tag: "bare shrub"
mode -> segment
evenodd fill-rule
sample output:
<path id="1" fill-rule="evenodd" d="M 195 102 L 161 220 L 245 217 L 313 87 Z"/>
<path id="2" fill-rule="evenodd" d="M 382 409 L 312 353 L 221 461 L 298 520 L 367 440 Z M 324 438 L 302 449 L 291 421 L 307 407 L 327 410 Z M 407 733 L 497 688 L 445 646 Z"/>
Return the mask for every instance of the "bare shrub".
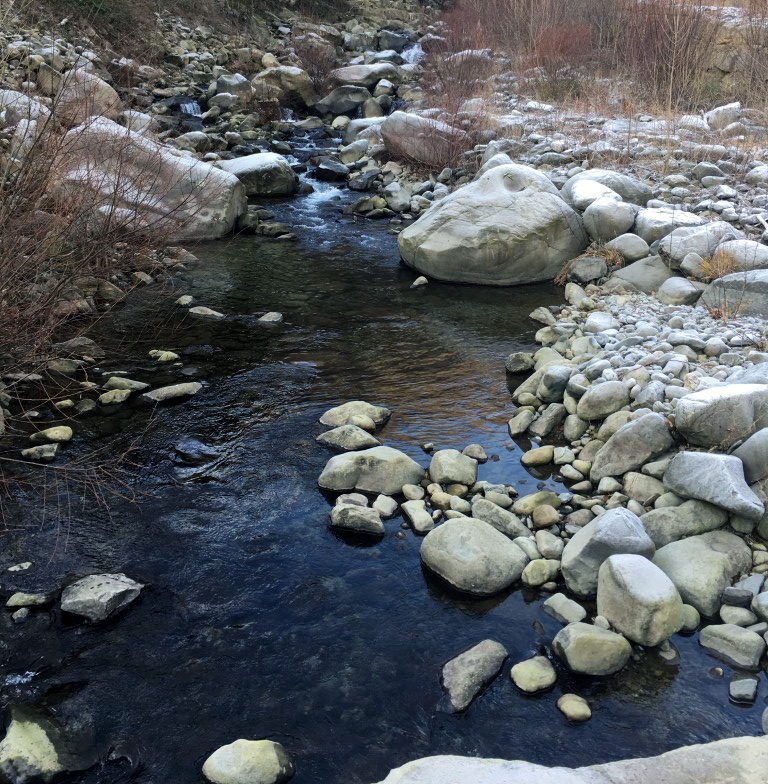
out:
<path id="1" fill-rule="evenodd" d="M 329 73 L 336 67 L 336 51 L 333 45 L 316 34 L 304 34 L 293 38 L 292 43 L 293 48 L 300 61 L 302 66 L 307 72 L 316 90 L 322 94 L 327 90 Z"/>

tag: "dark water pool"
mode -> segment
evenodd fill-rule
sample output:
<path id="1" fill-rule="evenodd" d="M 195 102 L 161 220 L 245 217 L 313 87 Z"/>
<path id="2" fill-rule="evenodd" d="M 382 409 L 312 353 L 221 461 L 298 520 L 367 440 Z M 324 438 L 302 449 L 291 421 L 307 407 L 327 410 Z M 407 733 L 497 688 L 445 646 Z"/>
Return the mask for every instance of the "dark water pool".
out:
<path id="1" fill-rule="evenodd" d="M 480 467 L 480 478 L 513 483 L 524 493 L 540 483 L 519 465 L 520 448 L 505 433 L 512 405 L 503 368 L 506 353 L 532 346 L 535 326 L 526 316 L 535 305 L 558 302 L 559 292 L 547 286 L 500 290 L 434 284 L 411 291 L 414 275 L 400 265 L 389 227 L 339 217 L 336 193 L 326 190 L 278 209 L 279 217 L 297 228 L 297 244 L 243 237 L 194 249 L 203 263 L 180 276 L 174 289 L 135 297 L 100 335 L 134 377 L 158 381 L 158 372 L 144 356 L 149 348 L 169 348 L 181 354 L 185 368 L 164 370 L 167 378 L 200 377 L 206 389 L 190 402 L 149 413 L 138 410 L 81 425 L 106 452 L 121 448 L 129 434 L 145 430 L 132 487 L 142 498 L 139 506 L 116 502 L 109 516 L 88 504 L 70 525 L 40 524 L 31 512 L 3 537 L 3 565 L 31 559 L 33 570 L 4 580 L 6 587 L 52 589 L 74 574 L 121 570 L 150 586 L 129 610 L 107 624 L 92 628 L 44 611 L 19 626 L 2 617 L 3 704 L 33 703 L 68 721 L 93 726 L 92 747 L 101 762 L 72 782 L 199 782 L 202 762 L 214 749 L 239 737 L 280 740 L 297 762 L 296 784 L 343 784 L 378 781 L 393 767 L 420 756 L 445 753 L 520 758 L 547 764 L 577 765 L 658 753 L 681 745 L 741 734 L 757 734 L 766 691 L 764 674 L 755 707 L 729 705 L 726 680 L 709 673 L 716 662 L 702 654 L 694 637 L 675 637 L 682 663 L 670 667 L 646 652 L 611 679 L 576 678 L 562 670 L 554 691 L 532 698 L 517 693 L 505 672 L 463 716 L 441 712 L 439 670 L 446 660 L 487 636 L 504 643 L 513 663 L 547 647 L 559 626 L 539 609 L 545 595 L 519 590 L 488 600 L 452 596 L 421 570 L 418 538 L 390 520 L 384 540 L 374 543 L 340 537 L 328 529 L 329 504 L 314 483 L 330 453 L 315 443 L 320 413 L 341 401 L 363 398 L 395 410 L 381 437 L 427 465 L 421 442 L 460 448 L 477 441 L 498 458 Z M 569 726 L 554 706 L 559 694 L 573 689 L 590 699 L 595 716 L 587 725 Z M 183 292 L 228 316 L 222 323 L 184 318 L 171 303 Z M 198 466 L 179 465 L 175 447 L 190 438 L 212 447 L 216 455 Z M 265 329 L 253 315 L 269 310 L 284 312 L 285 324 Z M 94 442 L 80 437 L 72 451 Z"/>

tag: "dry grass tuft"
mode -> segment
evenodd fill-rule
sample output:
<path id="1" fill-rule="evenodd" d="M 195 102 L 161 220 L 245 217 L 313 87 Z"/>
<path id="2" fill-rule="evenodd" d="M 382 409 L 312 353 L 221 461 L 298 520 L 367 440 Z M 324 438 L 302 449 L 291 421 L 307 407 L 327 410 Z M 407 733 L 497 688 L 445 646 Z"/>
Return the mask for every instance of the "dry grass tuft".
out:
<path id="1" fill-rule="evenodd" d="M 704 259 L 700 267 L 699 274 L 704 281 L 709 282 L 735 272 L 737 268 L 736 263 L 732 255 L 727 252 L 722 250 L 718 250 L 711 256 Z"/>

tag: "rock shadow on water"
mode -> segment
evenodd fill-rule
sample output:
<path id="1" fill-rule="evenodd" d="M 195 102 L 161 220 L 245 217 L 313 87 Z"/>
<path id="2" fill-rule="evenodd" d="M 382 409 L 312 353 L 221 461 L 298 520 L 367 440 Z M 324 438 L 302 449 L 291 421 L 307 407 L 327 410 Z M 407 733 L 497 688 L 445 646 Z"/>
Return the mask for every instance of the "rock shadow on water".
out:
<path id="1" fill-rule="evenodd" d="M 453 608 L 471 617 L 482 618 L 504 602 L 516 589 L 513 585 L 492 596 L 475 596 L 458 590 L 442 578 L 431 571 L 422 562 L 421 569 L 430 598 L 440 605 Z"/>

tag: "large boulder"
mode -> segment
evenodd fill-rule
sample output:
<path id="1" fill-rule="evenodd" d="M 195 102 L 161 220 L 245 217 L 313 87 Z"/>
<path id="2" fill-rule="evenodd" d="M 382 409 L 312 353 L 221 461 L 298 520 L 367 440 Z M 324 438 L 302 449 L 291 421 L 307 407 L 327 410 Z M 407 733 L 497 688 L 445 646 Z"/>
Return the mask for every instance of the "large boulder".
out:
<path id="1" fill-rule="evenodd" d="M 251 81 L 254 95 L 259 99 L 272 98 L 283 104 L 294 104 L 306 107 L 312 107 L 318 99 L 311 78 L 305 70 L 294 66 L 279 65 L 264 70 L 255 75 Z"/>
<path id="2" fill-rule="evenodd" d="M 630 203 L 645 206 L 652 197 L 652 191 L 650 187 L 636 178 L 613 171 L 602 169 L 591 169 L 579 173 L 567 180 L 562 189 L 562 196 L 567 202 L 572 203 L 574 186 L 586 180 L 597 182 L 620 195 L 623 200 Z"/>
<path id="3" fill-rule="evenodd" d="M 344 85 L 333 90 L 321 100 L 314 105 L 314 110 L 321 114 L 329 114 L 338 115 L 355 113 L 365 102 L 371 98 L 368 88 L 350 85 Z"/>
<path id="4" fill-rule="evenodd" d="M 676 586 L 684 603 L 692 605 L 705 617 L 714 617 L 719 609 L 723 590 L 732 583 L 733 579 L 751 568 L 752 560 L 750 548 L 736 535 L 723 531 L 713 531 L 673 542 L 659 549 L 653 559 L 655 564 L 664 571 Z"/>
<path id="5" fill-rule="evenodd" d="M 601 565 L 598 576 L 597 599 L 597 613 L 608 620 L 614 628 L 630 640 L 644 646 L 656 646 L 681 629 L 684 622 L 682 601 L 676 587 L 663 571 L 645 557 L 629 554 L 612 555 Z"/>
<path id="6" fill-rule="evenodd" d="M 630 471 L 634 471 L 668 450 L 672 444 L 672 436 L 663 417 L 657 413 L 652 413 L 629 422 L 618 429 L 600 450 L 592 464 L 590 477 L 594 483 L 607 476 L 620 476 Z"/>
<path id="7" fill-rule="evenodd" d="M 565 262 L 578 255 L 588 242 L 580 217 L 561 199 L 553 185 L 540 173 L 528 167 L 512 164 L 491 169 L 476 180 L 436 203 L 415 222 L 400 233 L 397 244 L 405 264 L 428 276 L 443 280 L 490 285 L 513 285 L 552 279 Z"/>
<path id="8" fill-rule="evenodd" d="M 70 127 L 85 123 L 90 117 L 101 116 L 116 120 L 123 108 L 119 95 L 110 85 L 94 74 L 82 68 L 69 70 L 63 77 L 54 103 L 56 117 L 64 124 Z"/>
<path id="9" fill-rule="evenodd" d="M 642 209 L 638 212 L 635 224 L 635 233 L 650 245 L 670 233 L 675 229 L 684 226 L 701 226 L 705 221 L 702 217 L 692 213 L 670 207 L 669 209 L 653 208 Z"/>
<path id="10" fill-rule="evenodd" d="M 718 246 L 717 253 L 728 257 L 734 264 L 734 272 L 742 272 L 750 270 L 768 268 L 768 246 L 754 240 L 740 239 L 738 240 L 730 240 L 722 243 Z"/>
<path id="11" fill-rule="evenodd" d="M 732 452 L 733 456 L 738 457 L 742 462 L 744 471 L 745 481 L 750 485 L 768 477 L 768 427 L 757 431 Z"/>
<path id="12" fill-rule="evenodd" d="M 566 664 L 572 672 L 598 676 L 613 674 L 622 668 L 627 662 L 631 653 L 631 647 L 628 641 L 620 634 L 589 624 L 578 622 L 569 624 L 559 631 L 553 640 L 552 645 L 554 651 Z"/>
<path id="13" fill-rule="evenodd" d="M 528 560 L 522 550 L 505 536 L 487 523 L 469 518 L 457 518 L 448 521 L 429 532 L 421 544 L 421 558 L 424 565 L 458 590 L 477 595 L 493 595 L 505 589 L 519 579 Z"/>
<path id="14" fill-rule="evenodd" d="M 456 782 L 471 782 L 475 784 L 581 784 L 635 784 L 639 782 L 657 782 L 661 784 L 681 784 L 685 782 L 727 782 L 731 784 L 765 784 L 765 771 L 768 766 L 768 737 L 730 738 L 710 743 L 679 748 L 656 757 L 631 759 L 580 768 L 547 767 L 519 760 L 482 759 L 477 757 L 437 756 L 416 760 L 392 771 L 380 784 L 444 784 Z"/>
<path id="15" fill-rule="evenodd" d="M 505 648 L 499 643 L 489 639 L 481 642 L 447 662 L 442 669 L 442 683 L 447 692 L 452 712 L 459 712 L 465 710 L 488 683 L 494 679 L 500 670 L 508 654 Z"/>
<path id="16" fill-rule="evenodd" d="M 688 500 L 677 506 L 663 507 L 649 511 L 641 517 L 644 527 L 658 549 L 672 542 L 680 540 L 685 537 L 697 535 L 721 528 L 725 525 L 728 519 L 728 513 L 724 510 L 711 504 L 697 500 Z"/>
<path id="17" fill-rule="evenodd" d="M 562 556 L 561 566 L 565 582 L 570 591 L 582 597 L 592 596 L 596 593 L 599 568 L 608 557 L 615 554 L 635 554 L 650 558 L 654 556 L 655 546 L 645 530 L 639 517 L 627 509 L 617 508 L 606 512 L 577 531 L 565 546 Z"/>
<path id="18" fill-rule="evenodd" d="M 383 79 L 396 83 L 400 83 L 400 75 L 397 68 L 392 63 L 380 63 L 352 65 L 336 69 L 330 72 L 328 79 L 333 86 L 350 85 L 360 86 L 371 88 Z"/>
<path id="19" fill-rule="evenodd" d="M 723 509 L 732 514 L 741 516 L 750 520 L 759 520 L 765 512 L 764 504 L 745 482 L 742 460 L 734 456 L 701 452 L 683 451 L 675 456 L 664 473 L 663 482 L 673 492 L 682 497 L 705 501 Z"/>
<path id="20" fill-rule="evenodd" d="M 39 101 L 15 90 L 0 89 L 0 111 L 5 111 L 5 125 L 15 125 L 22 120 L 32 121 L 45 120 L 50 116 L 50 109 Z"/>
<path id="21" fill-rule="evenodd" d="M 469 138 L 465 132 L 446 123 L 433 119 L 400 111 L 396 111 L 384 119 L 380 126 L 380 131 L 385 145 L 390 155 L 419 163 L 436 166 L 450 165 L 469 145 Z"/>
<path id="22" fill-rule="evenodd" d="M 583 421 L 602 419 L 626 406 L 630 401 L 630 394 L 627 385 L 620 381 L 605 381 L 591 386 L 581 397 L 577 405 L 576 413 Z"/>
<path id="23" fill-rule="evenodd" d="M 727 448 L 737 441 L 747 438 L 758 430 L 768 426 L 768 386 L 758 383 L 753 384 L 737 383 L 713 387 L 692 393 L 678 400 L 675 416 L 675 428 L 690 443 L 705 447 Z"/>
<path id="24" fill-rule="evenodd" d="M 611 280 L 617 280 L 623 285 L 629 284 L 639 291 L 650 293 L 657 291 L 672 275 L 666 262 L 660 256 L 651 256 L 634 262 L 612 273 Z"/>
<path id="25" fill-rule="evenodd" d="M 715 280 L 705 289 L 700 301 L 705 306 L 719 310 L 724 317 L 728 318 L 737 314 L 742 315 L 763 317 L 768 310 L 768 269 L 756 269 L 743 272 L 737 272 L 729 274 Z"/>
<path id="26" fill-rule="evenodd" d="M 704 258 L 711 256 L 722 242 L 740 238 L 740 234 L 731 224 L 724 221 L 715 221 L 698 227 L 682 227 L 675 229 L 669 234 L 662 238 L 659 244 L 659 253 L 675 270 L 679 267 L 686 255 L 690 253 L 695 253 Z"/>
<path id="27" fill-rule="evenodd" d="M 404 485 L 420 483 L 424 476 L 424 469 L 404 453 L 389 446 L 379 446 L 368 449 L 336 455 L 328 461 L 318 480 L 318 485 L 323 489 L 334 491 L 343 491 L 356 490 L 387 495 L 400 494 Z"/>
<path id="28" fill-rule="evenodd" d="M 296 191 L 298 180 L 286 159 L 281 154 L 270 152 L 261 152 L 225 161 L 221 161 L 217 164 L 221 169 L 235 176 L 244 184 L 248 196 L 286 196 L 291 195 Z"/>
<path id="29" fill-rule="evenodd" d="M 194 158 L 180 155 L 161 144 L 104 118 L 97 118 L 70 130 L 51 169 L 56 175 L 57 188 L 63 195 L 89 202 L 94 215 L 119 214 L 126 227 L 161 232 L 166 239 L 189 240 L 218 238 L 231 231 L 246 206 L 245 189 L 235 176 Z"/>

